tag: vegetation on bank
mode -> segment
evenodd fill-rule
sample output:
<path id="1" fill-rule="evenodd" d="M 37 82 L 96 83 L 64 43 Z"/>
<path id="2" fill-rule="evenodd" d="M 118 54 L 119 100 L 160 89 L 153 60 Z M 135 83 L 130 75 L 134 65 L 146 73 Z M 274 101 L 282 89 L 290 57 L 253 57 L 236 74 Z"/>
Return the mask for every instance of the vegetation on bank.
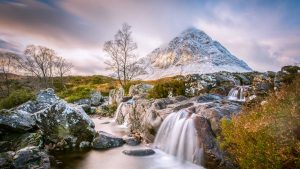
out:
<path id="1" fill-rule="evenodd" d="M 54 78 L 53 83 L 51 82 L 49 87 L 52 87 L 60 98 L 64 99 L 69 102 L 73 102 L 77 100 L 85 98 L 89 98 L 92 91 L 97 90 L 101 92 L 101 94 L 107 96 L 109 93 L 109 91 L 117 86 L 117 82 L 112 78 L 104 76 L 98 75 L 92 76 L 70 76 L 64 77 L 65 86 L 62 86 L 60 82 L 60 78 Z M 4 96 L 0 97 L 0 109 L 8 109 L 19 105 L 29 100 L 32 100 L 38 91 L 40 87 L 36 87 L 38 81 L 33 77 L 26 77 L 16 76 L 13 80 L 14 83 L 11 83 L 11 92 L 8 96 Z"/>
<path id="2" fill-rule="evenodd" d="M 72 76 L 66 77 L 65 84 L 66 88 L 60 88 L 59 86 L 55 86 L 55 91 L 56 89 L 57 94 L 60 98 L 64 99 L 69 102 L 73 102 L 84 98 L 90 98 L 90 93 L 94 90 L 100 91 L 102 95 L 107 96 L 108 96 L 110 90 L 116 88 L 117 86 L 117 82 L 112 78 L 104 76 L 98 75 L 94 75 L 96 76 Z"/>
<path id="3" fill-rule="evenodd" d="M 9 109 L 16 106 L 21 104 L 29 100 L 31 100 L 35 98 L 34 96 L 34 92 L 24 89 L 19 89 L 17 90 L 13 90 L 8 97 L 7 97 L 0 99 L 0 109 Z"/>
<path id="4" fill-rule="evenodd" d="M 150 84 L 152 84 L 155 86 L 149 91 L 148 96 L 148 98 L 154 98 L 156 99 L 161 98 L 165 98 L 169 96 L 178 96 L 180 95 L 185 96 L 185 89 L 186 91 L 185 83 L 182 79 L 174 77 L 172 78 L 165 78 L 154 81 L 150 81 Z"/>
<path id="5" fill-rule="evenodd" d="M 274 169 L 278 168 L 300 168 L 300 79 L 299 74 L 290 85 L 286 86 L 279 91 L 270 94 L 261 106 L 258 102 L 255 107 L 245 108 L 238 116 L 234 117 L 230 120 L 223 119 L 221 124 L 222 132 L 222 136 L 220 139 L 221 147 L 228 152 L 232 159 L 242 168 L 270 168 Z M 289 77 L 287 81 L 292 82 Z"/>

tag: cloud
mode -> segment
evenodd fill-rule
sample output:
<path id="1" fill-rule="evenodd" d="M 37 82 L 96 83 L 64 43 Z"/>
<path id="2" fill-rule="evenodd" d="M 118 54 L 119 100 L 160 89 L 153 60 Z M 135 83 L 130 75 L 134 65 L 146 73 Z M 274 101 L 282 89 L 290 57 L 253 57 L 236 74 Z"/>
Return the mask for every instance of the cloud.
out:
<path id="1" fill-rule="evenodd" d="M 132 25 L 134 39 L 138 44 L 138 52 L 140 56 L 144 56 L 156 48 L 170 40 L 188 27 L 195 26 L 203 30 L 214 39 L 220 42 L 236 56 L 244 60 L 253 68 L 260 71 L 277 70 L 283 65 L 297 63 L 299 62 L 300 30 L 300 22 L 298 18 L 300 11 L 295 2 L 285 1 L 261 1 L 257 0 L 249 1 L 231 0 L 225 1 L 188 0 L 184 1 L 178 0 L 153 0 L 149 1 L 131 0 L 113 0 L 107 1 L 91 0 L 87 1 L 77 0 L 59 0 L 55 1 L 41 0 L 15 0 L 11 1 L 5 0 L 0 3 L 0 38 L 9 44 L 16 44 L 21 52 L 29 44 L 34 44 L 47 46 L 56 50 L 58 54 L 65 57 L 75 65 L 74 74 L 100 74 L 107 73 L 104 63 L 105 55 L 101 49 L 104 42 L 111 39 L 124 21 Z"/>
<path id="2" fill-rule="evenodd" d="M 17 53 L 21 53 L 20 48 L 20 46 L 16 44 L 6 41 L 0 38 L 0 51 L 7 51 Z"/>

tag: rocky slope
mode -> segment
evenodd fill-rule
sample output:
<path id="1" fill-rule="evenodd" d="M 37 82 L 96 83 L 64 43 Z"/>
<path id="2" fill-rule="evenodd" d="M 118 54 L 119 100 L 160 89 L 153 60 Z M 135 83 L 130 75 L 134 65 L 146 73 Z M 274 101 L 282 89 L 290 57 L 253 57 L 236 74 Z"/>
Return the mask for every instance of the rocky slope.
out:
<path id="1" fill-rule="evenodd" d="M 222 71 L 235 72 L 248 72 L 252 70 L 247 64 L 230 53 L 226 48 L 222 46 L 219 42 L 215 41 L 204 32 L 195 28 L 189 28 L 181 33 L 180 35 L 169 42 L 167 46 L 163 46 L 154 50 L 150 54 L 143 58 L 139 60 L 139 63 L 144 69 L 143 75 L 142 75 L 137 78 L 147 80 L 178 75 L 197 74 L 210 73 Z"/>

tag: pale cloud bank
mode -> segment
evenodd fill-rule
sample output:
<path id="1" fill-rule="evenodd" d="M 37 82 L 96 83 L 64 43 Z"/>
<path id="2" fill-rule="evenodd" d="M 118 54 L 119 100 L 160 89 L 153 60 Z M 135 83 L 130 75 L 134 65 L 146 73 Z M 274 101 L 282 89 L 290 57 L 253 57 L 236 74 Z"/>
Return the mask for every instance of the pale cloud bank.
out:
<path id="1" fill-rule="evenodd" d="M 100 0 L 61 0 L 57 1 L 43 0 L 5 0 L 0 2 L 0 49 L 7 49 L 21 52 L 29 44 L 45 45 L 56 50 L 58 54 L 67 58 L 76 66 L 72 74 L 109 74 L 104 65 L 105 55 L 102 50 L 102 46 L 105 41 L 111 39 L 123 22 L 127 22 L 133 26 L 133 35 L 138 44 L 138 53 L 141 57 L 167 42 L 186 28 L 193 26 L 203 30 L 214 39 L 218 41 L 236 56 L 245 61 L 253 68 L 260 71 L 273 70 L 278 70 L 281 66 L 300 62 L 300 22 L 298 18 L 300 14 L 300 9 L 298 1 L 241 1 L 237 0 L 221 1 L 190 0 L 184 1 L 176 0 L 154 1 L 130 0 L 112 0 L 108 1 Z"/>

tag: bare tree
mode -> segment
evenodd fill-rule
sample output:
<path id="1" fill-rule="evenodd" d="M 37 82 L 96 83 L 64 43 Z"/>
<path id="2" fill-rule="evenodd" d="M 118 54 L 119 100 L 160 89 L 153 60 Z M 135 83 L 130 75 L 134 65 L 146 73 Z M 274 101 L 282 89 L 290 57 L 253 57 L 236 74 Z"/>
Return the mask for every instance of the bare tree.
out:
<path id="1" fill-rule="evenodd" d="M 56 75 L 60 77 L 60 81 L 62 86 L 65 88 L 64 81 L 64 76 L 68 73 L 70 72 L 73 67 L 72 63 L 65 61 L 67 60 L 61 57 L 58 57 L 58 58 L 55 63 L 56 73 Z"/>
<path id="2" fill-rule="evenodd" d="M 130 26 L 126 23 L 124 23 L 122 27 L 115 35 L 113 40 L 105 42 L 103 50 L 109 55 L 110 59 L 109 61 L 105 62 L 110 70 L 114 71 L 122 87 L 126 86 L 127 82 L 138 75 L 139 70 L 138 66 L 136 62 L 137 56 L 135 52 L 137 48 L 137 44 L 133 41 L 132 36 L 131 26 Z"/>
<path id="3" fill-rule="evenodd" d="M 19 60 L 19 64 L 22 69 L 26 72 L 32 75 L 33 75 L 39 79 L 42 85 L 42 87 L 48 87 L 49 83 L 49 79 L 53 76 L 53 72 L 54 62 L 57 58 L 57 57 L 54 50 L 42 46 L 28 45 L 24 52 L 24 56 Z"/>
<path id="4" fill-rule="evenodd" d="M 6 93 L 5 91 L 2 87 L 2 86 L 0 87 L 3 94 L 7 96 L 10 94 L 11 80 L 9 79 L 9 75 L 16 72 L 17 66 L 17 61 L 19 60 L 19 56 L 17 54 L 10 52 L 1 52 L 0 55 L 0 62 L 1 82 L 3 82 L 5 87 L 6 87 Z"/>

